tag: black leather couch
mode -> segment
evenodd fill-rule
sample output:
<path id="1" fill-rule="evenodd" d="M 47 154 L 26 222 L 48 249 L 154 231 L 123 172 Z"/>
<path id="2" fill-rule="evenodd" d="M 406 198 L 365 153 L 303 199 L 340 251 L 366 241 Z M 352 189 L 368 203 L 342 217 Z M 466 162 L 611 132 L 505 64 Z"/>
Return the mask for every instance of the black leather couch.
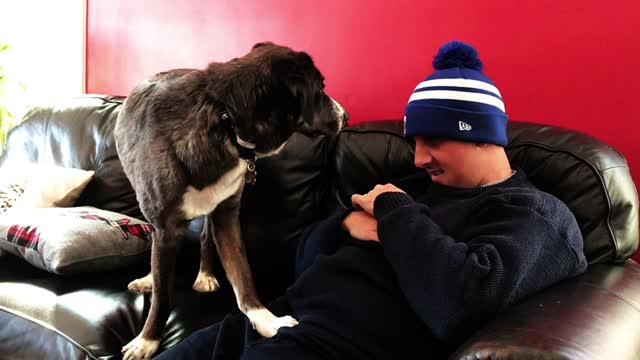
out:
<path id="1" fill-rule="evenodd" d="M 614 149 L 588 136 L 555 127 L 512 121 L 509 126 L 510 145 L 507 150 L 512 163 L 524 169 L 539 187 L 562 198 L 576 214 L 585 237 L 585 252 L 591 264 L 584 275 L 558 284 L 513 307 L 477 332 L 451 356 L 455 359 L 640 359 L 640 266 L 629 258 L 636 250 L 638 243 L 638 197 L 624 157 Z M 304 226 L 346 206 L 352 193 L 366 191 L 377 183 L 387 182 L 414 171 L 412 144 L 401 137 L 401 121 L 375 121 L 347 128 L 339 136 L 310 138 L 297 134 L 279 156 L 258 161 L 258 184 L 246 189 L 241 214 L 247 250 L 260 296 L 266 301 L 280 294 L 292 280 L 293 256 L 296 237 Z M 115 271 L 61 277 L 37 269 L 13 256 L 0 257 L 0 359 L 120 359 L 120 349 L 141 331 L 149 304 L 148 296 L 127 293 L 126 286 L 131 279 L 146 275 L 148 262 Z M 141 216 L 131 188 L 123 173 L 116 153 L 112 132 L 122 99 L 93 95 L 71 99 L 66 103 L 37 108 L 27 114 L 23 123 L 11 131 L 6 152 L 0 157 L 0 171 L 7 160 L 30 161 L 95 170 L 97 175 L 80 197 L 77 205 L 89 205 L 134 216 Z M 190 288 L 197 272 L 198 258 L 197 235 L 203 221 L 197 219 L 191 222 L 188 240 L 179 251 L 176 307 L 169 320 L 160 349 L 166 349 L 197 329 L 207 326 L 235 309 L 235 300 L 219 264 L 216 272 L 223 288 L 214 294 L 198 294 Z"/>

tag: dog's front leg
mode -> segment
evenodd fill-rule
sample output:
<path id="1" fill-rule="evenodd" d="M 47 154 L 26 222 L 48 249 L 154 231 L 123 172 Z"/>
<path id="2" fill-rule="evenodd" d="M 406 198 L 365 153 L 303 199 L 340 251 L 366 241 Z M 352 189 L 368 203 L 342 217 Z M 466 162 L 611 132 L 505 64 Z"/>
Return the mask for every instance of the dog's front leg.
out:
<path id="1" fill-rule="evenodd" d="M 213 273 L 213 260 L 215 255 L 214 242 L 214 222 L 210 215 L 207 215 L 204 220 L 204 224 L 200 239 L 201 245 L 200 257 L 201 255 L 199 272 L 196 280 L 193 285 L 193 289 L 200 292 L 211 292 L 216 291 L 220 287 L 218 282 Z"/>
<path id="2" fill-rule="evenodd" d="M 176 245 L 179 231 L 175 229 L 163 229 L 157 228 L 153 233 L 151 260 L 151 271 L 153 280 L 153 284 L 150 310 L 143 328 L 142 332 L 122 349 L 124 355 L 123 360 L 137 360 L 145 358 L 149 358 L 156 352 L 159 345 L 162 333 L 164 329 L 171 310 L 171 294 L 173 290 L 175 265 Z"/>
<path id="3" fill-rule="evenodd" d="M 214 227 L 215 234 L 214 239 L 218 253 L 229 281 L 233 288 L 239 308 L 249 319 L 254 328 L 264 337 L 273 337 L 279 328 L 284 326 L 289 327 L 297 325 L 297 321 L 290 316 L 277 317 L 262 304 L 257 296 L 241 235 L 239 219 L 239 206 L 238 195 L 222 203 L 213 213 Z"/>

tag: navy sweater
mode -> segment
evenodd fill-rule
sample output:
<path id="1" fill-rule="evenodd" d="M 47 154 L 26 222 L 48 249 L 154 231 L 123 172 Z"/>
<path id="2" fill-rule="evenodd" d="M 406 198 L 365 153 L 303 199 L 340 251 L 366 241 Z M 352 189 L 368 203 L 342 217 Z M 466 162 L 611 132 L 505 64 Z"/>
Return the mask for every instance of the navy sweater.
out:
<path id="1" fill-rule="evenodd" d="M 432 357 L 444 356 L 448 351 L 497 313 L 526 296 L 566 278 L 575 276 L 585 271 L 587 265 L 583 252 L 582 237 L 575 219 L 567 207 L 556 198 L 535 188 L 520 169 L 514 176 L 502 183 L 482 188 L 460 189 L 430 183 L 422 194 L 384 193 L 377 198 L 374 205 L 380 243 L 354 240 L 340 226 L 346 213 L 332 217 L 306 229 L 301 238 L 298 250 L 297 266 L 298 280 L 287 290 L 286 299 L 300 325 L 289 329 L 281 328 L 278 337 L 295 341 L 329 358 L 382 359 L 414 354 Z M 426 175 L 413 179 L 421 184 L 429 184 Z M 404 184 L 413 189 L 416 183 Z"/>

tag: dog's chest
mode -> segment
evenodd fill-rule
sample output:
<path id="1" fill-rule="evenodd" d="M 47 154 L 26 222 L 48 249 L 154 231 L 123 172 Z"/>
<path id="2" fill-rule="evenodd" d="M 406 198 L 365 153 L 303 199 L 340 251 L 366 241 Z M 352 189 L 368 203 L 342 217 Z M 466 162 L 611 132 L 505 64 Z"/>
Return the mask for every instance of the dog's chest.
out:
<path id="1" fill-rule="evenodd" d="M 240 187 L 244 184 L 244 179 L 246 168 L 245 160 L 239 160 L 237 165 L 222 176 L 214 183 L 200 190 L 188 185 L 186 193 L 183 196 L 182 209 L 186 218 L 191 219 L 199 216 L 208 214 L 215 209 L 217 205 L 237 192 Z"/>

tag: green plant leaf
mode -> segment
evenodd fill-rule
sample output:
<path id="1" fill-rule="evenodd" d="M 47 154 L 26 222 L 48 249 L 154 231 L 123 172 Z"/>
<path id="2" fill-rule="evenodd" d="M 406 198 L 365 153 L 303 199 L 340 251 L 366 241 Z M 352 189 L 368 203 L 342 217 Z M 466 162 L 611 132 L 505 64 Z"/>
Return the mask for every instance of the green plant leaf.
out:
<path id="1" fill-rule="evenodd" d="M 6 73 L 6 68 L 0 64 L 0 155 L 4 150 L 5 144 L 7 139 L 8 133 L 14 124 L 14 118 L 6 105 L 4 98 L 9 90 L 10 85 L 9 82 L 9 78 Z M 0 53 L 4 52 L 9 49 L 9 45 L 5 43 L 0 43 Z M 19 85 L 23 88 L 23 84 Z"/>

